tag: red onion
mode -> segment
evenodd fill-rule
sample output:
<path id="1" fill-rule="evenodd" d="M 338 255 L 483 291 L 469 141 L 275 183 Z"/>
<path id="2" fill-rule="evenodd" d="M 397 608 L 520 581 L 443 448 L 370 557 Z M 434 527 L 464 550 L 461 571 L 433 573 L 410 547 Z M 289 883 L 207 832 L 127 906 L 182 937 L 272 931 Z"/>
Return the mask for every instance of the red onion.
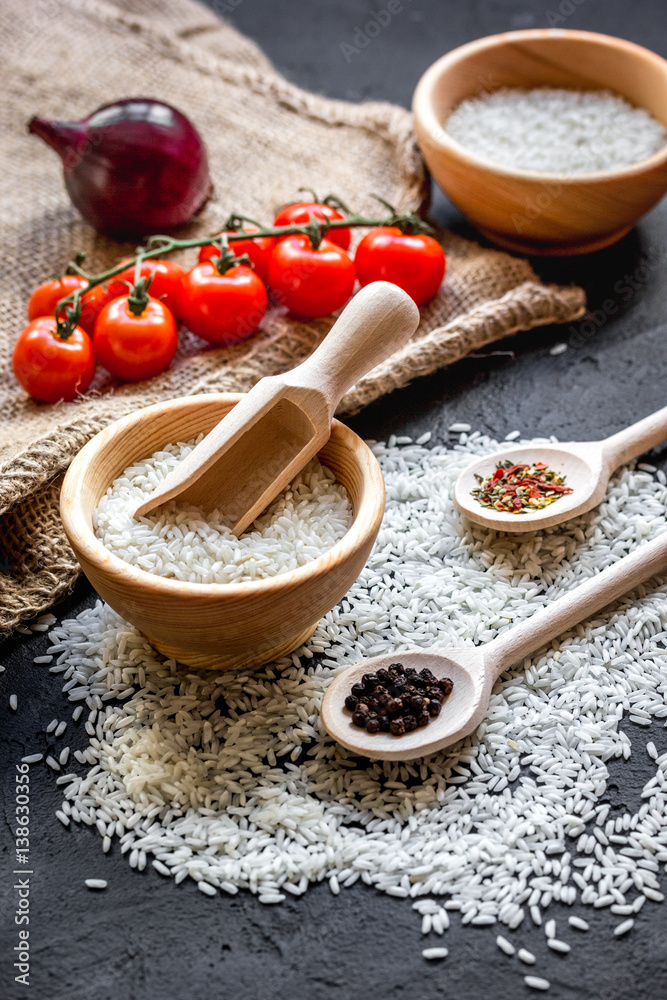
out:
<path id="1" fill-rule="evenodd" d="M 36 115 L 29 123 L 29 132 L 38 135 L 58 152 L 63 162 L 65 183 L 71 200 L 88 222 L 101 231 L 117 237 L 137 237 L 170 230 L 183 224 L 203 208 L 212 191 L 206 149 L 200 135 L 186 116 L 168 104 L 146 98 L 127 98 L 101 107 L 88 118 L 73 122 L 49 121 Z"/>

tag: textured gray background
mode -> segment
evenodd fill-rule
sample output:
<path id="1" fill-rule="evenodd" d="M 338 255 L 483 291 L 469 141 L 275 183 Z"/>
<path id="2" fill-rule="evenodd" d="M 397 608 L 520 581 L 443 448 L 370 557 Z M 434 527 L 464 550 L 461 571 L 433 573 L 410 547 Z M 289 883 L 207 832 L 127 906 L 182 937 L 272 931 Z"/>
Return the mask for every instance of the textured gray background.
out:
<path id="1" fill-rule="evenodd" d="M 10 807 L 16 762 L 25 754 L 67 744 L 82 748 L 86 733 L 72 723 L 60 741 L 45 737 L 45 727 L 54 716 L 69 718 L 57 679 L 31 662 L 48 644 L 42 636 L 8 641 L 0 650 L 7 672 L 0 677 L 0 772 L 3 776 L 0 833 L 0 999 L 27 996 L 40 1000 L 273 1000 L 284 997 L 341 1000 L 376 997 L 380 1000 L 519 1000 L 538 995 L 523 985 L 524 967 L 497 952 L 494 928 L 452 928 L 444 938 L 451 954 L 444 963 L 428 964 L 420 956 L 425 943 L 410 904 L 357 885 L 335 899 L 323 885 L 277 907 L 263 907 L 249 894 L 209 899 L 188 883 L 176 888 L 152 871 L 133 873 L 117 850 L 103 857 L 100 836 L 86 828 L 65 830 L 53 817 L 62 797 L 44 764 L 31 768 L 33 889 L 31 899 L 32 986 L 27 989 L 11 982 L 11 952 L 14 942 Z M 498 437 L 515 428 L 528 435 L 555 433 L 563 439 L 594 438 L 611 432 L 665 404 L 664 258 L 667 251 L 667 205 L 661 205 L 618 246 L 586 258 L 534 264 L 543 276 L 585 285 L 592 312 L 611 297 L 619 310 L 609 317 L 517 337 L 493 348 L 514 353 L 470 359 L 372 406 L 350 423 L 359 433 L 374 437 L 434 430 L 442 442 L 452 421 L 465 421 Z M 209 4 L 259 43 L 286 77 L 309 89 L 350 100 L 385 99 L 407 105 L 420 73 L 443 52 L 484 34 L 516 28 L 550 26 L 559 3 L 506 0 L 403 0 L 403 11 L 348 64 L 341 48 L 384 2 L 370 4 L 345 0 L 209 0 Z M 538 955 L 537 972 L 551 978 L 551 1000 L 653 1000 L 667 994 L 667 909 L 647 902 L 631 934 L 617 941 L 610 932 L 619 919 L 605 911 L 581 910 L 593 925 L 588 935 L 567 932 L 573 952 L 563 958 L 547 951 L 541 930 L 526 925 L 516 936 Z M 560 27 L 599 30 L 629 38 L 667 56 L 667 6 L 660 0 L 562 0 Z M 647 730 L 623 722 L 637 749 L 629 763 L 611 762 L 608 798 L 614 808 L 634 809 L 654 767 L 641 748 L 650 737 L 661 753 L 667 749 L 667 736 L 658 723 Z M 469 235 L 465 223 L 443 196 L 434 191 L 433 216 Z M 74 613 L 93 599 L 84 583 L 58 610 Z M 84 889 L 85 877 L 108 878 L 109 888 L 99 895 Z M 565 340 L 568 352 L 551 358 L 548 348 Z M 19 712 L 8 711 L 9 693 L 19 694 Z M 550 913 L 563 922 L 570 910 L 553 906 Z M 656 452 L 653 460 L 664 466 L 664 454 Z"/>

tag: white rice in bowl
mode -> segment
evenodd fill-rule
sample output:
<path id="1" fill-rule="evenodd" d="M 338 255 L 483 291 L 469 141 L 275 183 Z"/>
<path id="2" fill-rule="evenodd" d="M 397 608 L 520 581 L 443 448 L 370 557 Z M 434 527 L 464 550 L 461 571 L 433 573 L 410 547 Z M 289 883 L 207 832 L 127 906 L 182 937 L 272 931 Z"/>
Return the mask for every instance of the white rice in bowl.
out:
<path id="1" fill-rule="evenodd" d="M 170 501 L 148 515 L 135 520 L 132 515 L 135 509 L 192 450 L 201 439 L 201 434 L 198 439 L 170 445 L 125 470 L 110 486 L 94 513 L 93 526 L 97 536 L 106 548 L 125 561 L 153 574 L 192 583 L 227 584 L 260 580 L 293 570 L 317 558 L 332 547 L 350 528 L 353 518 L 352 508 L 345 487 L 336 481 L 334 474 L 316 459 L 312 460 L 238 539 L 222 522 L 218 510 L 207 514 L 195 507 L 184 507 L 180 502 Z"/>

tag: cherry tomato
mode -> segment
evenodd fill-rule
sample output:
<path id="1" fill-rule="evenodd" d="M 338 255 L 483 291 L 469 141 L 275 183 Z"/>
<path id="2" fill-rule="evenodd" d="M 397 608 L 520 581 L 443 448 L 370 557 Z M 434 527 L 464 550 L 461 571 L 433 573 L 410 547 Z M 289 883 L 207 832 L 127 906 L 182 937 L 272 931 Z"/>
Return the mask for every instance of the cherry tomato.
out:
<path id="1" fill-rule="evenodd" d="M 251 268 L 242 265 L 232 266 L 221 275 L 214 261 L 206 261 L 197 265 L 186 274 L 183 285 L 183 319 L 188 328 L 198 336 L 212 344 L 228 346 L 246 339 L 256 331 L 266 311 L 267 295 L 264 284 Z"/>
<path id="2" fill-rule="evenodd" d="M 47 281 L 36 288 L 32 294 L 28 303 L 28 319 L 33 320 L 42 316 L 53 316 L 58 301 L 77 290 L 85 287 L 87 283 L 84 279 L 76 275 L 65 275 L 60 278 Z M 82 310 L 78 325 L 92 336 L 97 316 L 110 297 L 106 286 L 98 285 L 93 288 L 81 298 Z M 65 318 L 63 309 L 61 319 Z"/>
<path id="3" fill-rule="evenodd" d="M 105 306 L 98 318 L 95 329 L 95 352 L 99 361 L 112 375 L 131 381 L 153 377 L 168 368 L 174 356 L 177 345 L 177 330 L 174 318 L 170 311 L 161 301 L 149 297 L 144 310 L 137 316 L 129 309 L 128 296 L 115 298 Z"/>
<path id="4" fill-rule="evenodd" d="M 343 220 L 346 216 L 336 209 L 326 204 L 312 201 L 295 203 L 283 207 L 274 218 L 274 226 L 297 225 L 309 223 L 311 215 L 320 220 Z M 325 238 L 345 250 L 350 246 L 350 229 L 344 228 L 328 230 Z"/>
<path id="5" fill-rule="evenodd" d="M 372 230 L 361 240 L 356 250 L 355 261 L 357 275 L 362 286 L 377 280 L 385 280 L 399 286 L 411 296 L 417 305 L 421 305 L 433 297 L 438 290 L 445 274 L 445 254 L 439 243 L 430 236 L 422 234 L 405 234 L 395 227 L 381 227 Z"/>
<path id="6" fill-rule="evenodd" d="M 76 326 L 66 340 L 58 336 L 55 316 L 41 316 L 29 323 L 18 337 L 13 350 L 12 363 L 15 377 L 24 390 L 37 400 L 50 403 L 62 400 L 71 401 L 77 396 L 86 392 L 95 374 L 95 357 L 91 340 L 86 332 L 80 327 Z"/>
<path id="7" fill-rule="evenodd" d="M 142 264 L 140 271 L 140 276 L 145 278 L 152 274 L 153 278 L 148 291 L 150 296 L 163 302 L 175 317 L 180 318 L 180 303 L 182 291 L 182 282 L 186 272 L 180 265 L 172 261 L 164 259 L 147 259 Z M 110 281 L 108 300 L 118 297 L 125 297 L 128 293 L 128 285 L 124 282 L 134 283 L 135 273 L 135 268 L 133 264 Z"/>
<path id="8" fill-rule="evenodd" d="M 274 250 L 269 267 L 269 283 L 277 299 L 294 312 L 302 316 L 313 318 L 327 315 L 344 305 L 351 296 L 355 282 L 355 270 L 353 261 L 344 250 L 324 238 L 317 250 L 313 249 L 309 238 L 303 234 L 281 238 Z"/>
<path id="9" fill-rule="evenodd" d="M 268 268 L 270 257 L 276 242 L 274 237 L 260 237 L 255 240 L 246 240 L 230 241 L 229 248 L 238 257 L 247 254 L 254 268 L 255 272 L 264 283 L 268 283 Z M 220 257 L 220 247 L 214 244 L 210 244 L 201 248 L 199 252 L 199 259 L 200 263 Z M 257 231 L 257 227 L 247 223 L 245 229 L 250 232 Z M 240 230 L 232 230 L 233 233 Z"/>

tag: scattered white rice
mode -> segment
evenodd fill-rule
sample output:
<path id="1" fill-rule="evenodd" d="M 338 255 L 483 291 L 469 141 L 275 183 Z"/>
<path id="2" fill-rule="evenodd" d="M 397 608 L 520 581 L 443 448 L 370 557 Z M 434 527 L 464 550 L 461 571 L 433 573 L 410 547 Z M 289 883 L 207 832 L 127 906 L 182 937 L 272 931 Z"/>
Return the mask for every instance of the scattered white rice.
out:
<path id="1" fill-rule="evenodd" d="M 88 746 L 73 755 L 85 768 L 64 785 L 63 815 L 97 829 L 105 852 L 115 842 L 137 871 L 149 863 L 178 883 L 189 877 L 230 895 L 245 887 L 268 904 L 305 892 L 310 884 L 335 878 L 341 889 L 360 881 L 392 895 L 411 898 L 418 917 L 431 916 L 431 932 L 443 934 L 454 911 L 465 925 L 488 917 L 511 929 L 555 902 L 594 908 L 626 906 L 635 914 L 645 901 L 662 902 L 659 875 L 667 859 L 667 753 L 657 757 L 636 810 L 605 804 L 610 761 L 619 768 L 632 752 L 624 723 L 632 715 L 662 727 L 667 719 L 667 586 L 643 586 L 503 674 L 494 688 L 487 717 L 473 735 L 429 759 L 407 763 L 358 760 L 323 734 L 319 717 L 321 698 L 332 678 L 361 657 L 409 648 L 483 644 L 667 528 L 667 489 L 657 476 L 626 468 L 613 477 L 601 507 L 569 523 L 537 533 L 501 535 L 459 519 L 449 497 L 457 475 L 472 459 L 497 449 L 497 443 L 474 433 L 455 448 L 375 445 L 387 484 L 387 507 L 375 550 L 351 591 L 322 621 L 305 646 L 277 664 L 249 673 L 201 673 L 158 656 L 141 635 L 101 602 L 51 630 L 52 672 L 62 674 L 68 700 L 87 705 Z M 517 959 L 531 965 L 536 958 L 522 947 Z"/>
<path id="2" fill-rule="evenodd" d="M 569 916 L 568 921 L 569 925 L 576 929 L 584 932 L 589 930 L 589 925 L 587 921 L 582 918 L 575 916 Z"/>
<path id="3" fill-rule="evenodd" d="M 615 927 L 613 932 L 615 936 L 621 936 L 625 934 L 631 930 L 634 925 L 634 919 L 630 918 Z"/>
<path id="4" fill-rule="evenodd" d="M 505 955 L 511 956 L 515 954 L 516 950 L 513 944 L 501 935 L 496 936 L 496 943 L 499 949 L 504 952 Z"/>
<path id="5" fill-rule="evenodd" d="M 529 89 L 505 87 L 461 102 L 445 122 L 445 129 L 450 136 L 477 156 L 502 166 L 565 176 L 587 173 L 598 173 L 628 166 L 646 159 L 662 149 L 667 141 L 666 129 L 644 109 L 635 107 L 619 95 L 607 90 L 583 91 L 544 87 Z"/>
<path id="6" fill-rule="evenodd" d="M 568 943 L 552 938 L 547 940 L 547 944 L 550 949 L 557 952 L 565 954 L 571 950 L 571 947 Z"/>
<path id="7" fill-rule="evenodd" d="M 563 353 L 567 351 L 568 347 L 567 343 L 561 342 L 552 346 L 549 352 L 550 356 L 558 356 Z"/>
<path id="8" fill-rule="evenodd" d="M 18 698 L 16 694 L 11 694 L 9 697 L 9 706 L 12 711 L 16 711 L 18 707 Z"/>
<path id="9" fill-rule="evenodd" d="M 67 724 L 65 721 L 61 721 L 56 728 L 54 732 L 54 737 L 59 738 L 64 732 L 66 728 Z"/>
<path id="10" fill-rule="evenodd" d="M 546 991 L 550 988 L 550 982 L 547 980 L 539 977 L 531 976 L 524 976 L 524 981 L 527 986 L 534 989 Z"/>
<path id="11" fill-rule="evenodd" d="M 471 431 L 471 425 L 468 423 L 461 422 L 459 423 L 454 423 L 448 427 L 448 431 L 452 433 L 466 433 Z"/>
<path id="12" fill-rule="evenodd" d="M 352 522 L 352 510 L 345 488 L 335 480 L 333 473 L 314 459 L 238 539 L 221 521 L 217 510 L 207 515 L 195 507 L 185 508 L 172 501 L 147 516 L 135 520 L 132 515 L 138 504 L 152 493 L 160 483 L 192 450 L 202 437 L 184 444 L 169 445 L 146 460 L 128 468 L 111 485 L 94 513 L 93 522 L 96 533 L 105 546 L 125 561 L 151 573 L 188 582 L 222 584 L 258 580 L 296 569 L 326 552 L 346 533 Z"/>
<path id="13" fill-rule="evenodd" d="M 108 884 L 106 880 L 102 879 L 95 879 L 91 878 L 85 880 L 85 884 L 87 888 L 98 890 L 101 890 L 106 888 Z"/>
<path id="14" fill-rule="evenodd" d="M 43 754 L 38 753 L 26 756 L 21 759 L 22 763 L 30 764 L 40 762 L 43 758 Z"/>
<path id="15" fill-rule="evenodd" d="M 446 958 L 448 954 L 448 949 L 444 947 L 440 948 L 437 947 L 422 950 L 422 956 L 428 960 L 437 960 Z"/>

